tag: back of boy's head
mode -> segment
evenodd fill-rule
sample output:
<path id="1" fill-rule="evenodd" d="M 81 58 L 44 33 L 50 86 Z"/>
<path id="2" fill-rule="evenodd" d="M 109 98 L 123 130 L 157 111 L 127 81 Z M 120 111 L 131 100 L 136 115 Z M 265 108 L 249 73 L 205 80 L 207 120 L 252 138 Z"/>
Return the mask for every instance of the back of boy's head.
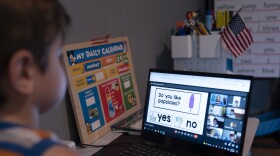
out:
<path id="1" fill-rule="evenodd" d="M 2 82 L 4 77 L 8 75 L 7 70 L 10 59 L 17 51 L 22 49 L 29 50 L 32 54 L 34 58 L 36 64 L 43 73 L 46 69 L 48 58 L 48 49 L 54 40 L 58 35 L 62 35 L 63 38 L 67 28 L 70 23 L 70 18 L 60 3 L 56 0 L 0 0 L 0 22 L 1 20 L 0 29 L 0 85 Z M 0 105 L 5 102 L 6 98 L 5 99 L 4 88 L 0 86 Z"/>

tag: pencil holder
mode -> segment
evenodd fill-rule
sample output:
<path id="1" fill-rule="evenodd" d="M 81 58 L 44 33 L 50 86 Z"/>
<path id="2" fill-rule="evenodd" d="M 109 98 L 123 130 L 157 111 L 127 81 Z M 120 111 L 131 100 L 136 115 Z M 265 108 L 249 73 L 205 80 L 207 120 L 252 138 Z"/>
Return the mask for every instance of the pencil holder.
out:
<path id="1" fill-rule="evenodd" d="M 220 35 L 201 35 L 199 36 L 198 37 L 198 57 L 201 58 L 218 58 L 220 57 L 221 49 L 221 39 Z"/>
<path id="2" fill-rule="evenodd" d="M 188 35 L 184 36 L 172 36 L 171 39 L 171 44 L 172 58 L 192 58 L 193 54 L 193 44 L 192 37 L 191 35 Z"/>
<path id="3" fill-rule="evenodd" d="M 172 56 L 174 65 L 174 69 L 178 70 L 197 71 L 203 72 L 220 73 L 226 73 L 226 71 L 232 71 L 231 63 L 232 65 L 231 59 L 228 59 L 226 51 L 223 50 L 221 36 L 216 32 L 211 32 L 212 35 L 197 35 L 195 34 L 191 36 L 171 36 L 172 46 Z"/>

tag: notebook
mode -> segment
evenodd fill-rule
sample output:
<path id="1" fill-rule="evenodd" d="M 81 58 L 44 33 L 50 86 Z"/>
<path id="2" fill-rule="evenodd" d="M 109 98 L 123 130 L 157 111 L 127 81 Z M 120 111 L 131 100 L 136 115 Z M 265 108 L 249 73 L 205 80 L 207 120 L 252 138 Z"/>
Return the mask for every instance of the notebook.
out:
<path id="1" fill-rule="evenodd" d="M 226 155 L 241 156 L 243 151 L 248 114 L 248 110 L 250 101 L 252 76 L 232 75 L 209 73 L 205 73 L 182 71 L 150 69 L 149 74 L 144 110 L 141 137 L 142 140 L 158 145 L 166 149 L 172 149 L 185 153 L 191 153 L 197 155 Z"/>

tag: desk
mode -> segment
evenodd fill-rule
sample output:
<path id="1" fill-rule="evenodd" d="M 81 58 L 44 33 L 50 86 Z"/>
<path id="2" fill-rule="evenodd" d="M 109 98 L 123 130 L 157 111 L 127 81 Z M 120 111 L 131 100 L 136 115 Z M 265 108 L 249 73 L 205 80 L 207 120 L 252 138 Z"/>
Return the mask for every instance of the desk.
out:
<path id="1" fill-rule="evenodd" d="M 118 133 L 110 132 L 108 133 L 93 143 L 93 145 L 104 145 L 108 144 L 117 138 L 121 135 L 122 135 L 122 133 Z M 77 151 L 83 156 L 90 156 L 95 153 L 99 151 L 102 148 L 100 147 L 87 147 L 85 148 L 77 148 Z"/>
<path id="2" fill-rule="evenodd" d="M 247 135 L 246 136 L 245 142 L 244 153 L 248 153 L 253 140 L 255 135 L 256 128 L 258 124 L 258 120 L 253 118 L 249 118 L 247 127 L 246 132 Z M 105 135 L 92 144 L 97 145 L 104 145 L 108 144 L 114 140 L 122 134 L 122 133 L 109 132 L 109 133 Z M 76 149 L 84 156 L 90 156 L 100 150 L 102 148 L 91 147 L 87 147 L 89 148 L 84 148 Z M 266 154 L 261 151 L 263 150 L 267 150 L 263 152 L 272 152 L 271 150 L 272 149 L 267 148 L 261 149 L 263 148 L 255 148 L 254 150 L 253 148 L 253 153 L 257 154 L 261 154 L 259 155 L 252 155 L 255 156 L 259 156 L 264 154 Z M 280 156 L 280 148 L 279 150 L 278 148 L 279 152 L 277 152 L 276 153 L 277 156 Z M 266 156 L 270 156 L 270 154 L 269 154 Z M 256 138 L 255 141 L 258 141 Z M 273 155 L 271 154 L 271 156 L 275 156 Z M 278 153 L 278 155 L 277 154 Z"/>
<path id="3" fill-rule="evenodd" d="M 253 146 L 251 149 L 252 154 L 254 154 L 251 156 L 279 156 L 280 154 L 280 148 L 275 148 L 259 147 Z M 102 137 L 93 144 L 99 144 L 99 145 L 103 144 L 107 144 L 109 143 L 121 135 L 121 133 L 117 133 L 111 132 Z M 78 148 L 77 151 L 82 154 L 80 155 L 86 156 L 90 156 L 95 153 L 99 151 L 101 148 L 92 147 L 88 147 L 86 148 Z M 273 144 L 277 144 L 277 142 L 271 137 L 267 137 L 269 138 L 255 138 L 254 140 L 254 144 L 266 144 L 264 145 Z"/>
<path id="4" fill-rule="evenodd" d="M 251 150 L 253 155 L 254 156 L 265 156 L 263 155 L 270 156 L 280 156 L 280 148 L 279 146 L 277 147 L 271 148 L 273 147 L 264 147 L 252 146 Z M 272 138 L 274 137 L 267 137 L 265 138 L 255 138 L 253 142 L 253 144 L 270 145 L 277 145 L 278 143 L 278 146 L 280 144 L 275 141 L 276 140 Z"/>

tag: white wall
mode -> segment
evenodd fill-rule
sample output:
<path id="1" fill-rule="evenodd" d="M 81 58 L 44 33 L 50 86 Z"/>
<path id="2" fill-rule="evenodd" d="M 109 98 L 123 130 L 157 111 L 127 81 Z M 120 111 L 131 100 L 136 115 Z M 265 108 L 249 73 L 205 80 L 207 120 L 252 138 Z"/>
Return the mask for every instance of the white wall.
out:
<path id="1" fill-rule="evenodd" d="M 66 40 L 66 44 L 77 43 L 91 40 L 91 39 L 111 34 L 111 37 L 128 36 L 132 53 L 132 57 L 134 65 L 136 76 L 141 102 L 143 104 L 145 95 L 146 81 L 149 68 L 172 68 L 172 61 L 170 51 L 170 40 L 171 28 L 175 28 L 176 21 L 184 19 L 186 11 L 193 10 L 204 10 L 204 0 L 198 0 L 195 1 L 191 0 L 60 0 L 67 10 L 72 18 L 72 26 Z M 65 140 L 70 138 L 68 121 L 65 102 L 57 109 L 53 109 L 46 114 L 42 115 L 41 122 L 41 127 L 52 130 Z"/>

